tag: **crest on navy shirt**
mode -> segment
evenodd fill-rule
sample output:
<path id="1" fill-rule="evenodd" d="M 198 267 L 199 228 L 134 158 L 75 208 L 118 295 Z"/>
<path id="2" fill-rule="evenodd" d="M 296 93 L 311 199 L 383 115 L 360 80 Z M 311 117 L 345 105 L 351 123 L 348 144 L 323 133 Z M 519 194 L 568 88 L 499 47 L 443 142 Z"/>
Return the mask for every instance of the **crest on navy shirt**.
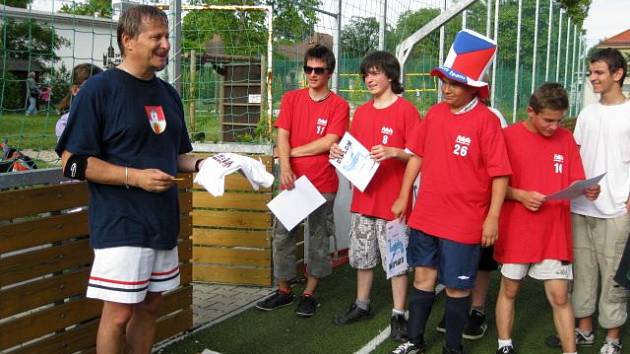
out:
<path id="1" fill-rule="evenodd" d="M 164 132 L 166 128 L 166 122 L 165 115 L 163 111 L 162 106 L 145 106 L 145 111 L 147 115 L 148 121 L 151 128 L 155 134 L 160 134 Z"/>

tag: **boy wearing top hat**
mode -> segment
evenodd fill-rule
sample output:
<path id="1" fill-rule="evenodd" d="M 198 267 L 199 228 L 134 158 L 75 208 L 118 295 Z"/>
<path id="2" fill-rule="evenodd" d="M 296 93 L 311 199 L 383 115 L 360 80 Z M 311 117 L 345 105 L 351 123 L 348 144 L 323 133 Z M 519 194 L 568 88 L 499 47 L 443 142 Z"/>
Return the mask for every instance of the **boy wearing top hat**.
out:
<path id="1" fill-rule="evenodd" d="M 408 202 L 409 192 L 421 166 L 422 176 L 417 202 L 408 220 L 410 232 L 407 254 L 408 262 L 415 270 L 414 281 L 410 296 L 408 330 L 409 341 L 396 348 L 392 354 L 424 353 L 424 330 L 435 298 L 435 286 L 438 281 L 446 286 L 445 322 L 446 332 L 445 354 L 463 353 L 461 339 L 468 317 L 471 290 L 474 285 L 481 247 L 491 245 L 497 240 L 499 216 L 511 170 L 499 121 L 480 100 L 488 96 L 488 84 L 479 80 L 496 52 L 496 45 L 492 40 L 469 30 L 458 32 L 444 65 L 433 70 L 431 74 L 439 77 L 442 82 L 443 101 L 431 107 L 418 129 L 416 138 L 407 145 L 413 154 L 408 162 L 399 196 L 392 206 L 394 216 L 403 216 Z"/>

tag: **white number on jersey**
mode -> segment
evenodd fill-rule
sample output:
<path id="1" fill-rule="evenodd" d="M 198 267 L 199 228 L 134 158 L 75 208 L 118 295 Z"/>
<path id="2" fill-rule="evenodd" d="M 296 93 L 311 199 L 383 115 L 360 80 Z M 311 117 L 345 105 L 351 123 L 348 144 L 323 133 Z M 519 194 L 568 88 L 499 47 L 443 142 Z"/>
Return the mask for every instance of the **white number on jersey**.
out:
<path id="1" fill-rule="evenodd" d="M 468 148 L 468 146 L 457 144 L 455 144 L 454 147 L 453 154 L 456 155 L 464 157 L 467 156 Z"/>
<path id="2" fill-rule="evenodd" d="M 382 144 L 387 144 L 388 140 L 388 135 L 383 135 L 382 142 Z"/>

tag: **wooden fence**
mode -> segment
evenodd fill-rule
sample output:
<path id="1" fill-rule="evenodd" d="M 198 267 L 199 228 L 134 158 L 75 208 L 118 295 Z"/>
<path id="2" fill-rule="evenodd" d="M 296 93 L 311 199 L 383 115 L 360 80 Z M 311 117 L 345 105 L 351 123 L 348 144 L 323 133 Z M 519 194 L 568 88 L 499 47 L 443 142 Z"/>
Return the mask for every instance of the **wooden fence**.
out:
<path id="1" fill-rule="evenodd" d="M 96 333 L 102 302 L 84 297 L 93 253 L 89 246 L 87 212 L 83 208 L 88 202 L 88 191 L 85 183 L 50 184 L 27 187 L 22 183 L 19 188 L 0 192 L 0 353 L 16 354 L 94 352 Z M 190 174 L 181 174 L 184 180 L 179 183 L 181 215 L 180 222 L 179 248 L 181 284 L 179 288 L 166 294 L 160 310 L 157 328 L 156 341 L 165 339 L 192 328 L 192 265 L 190 261 L 192 254 L 192 217 L 192 180 Z M 40 172 L 59 175 L 58 170 Z M 1 180 L 3 189 L 7 187 L 7 179 Z M 77 211 L 68 211 L 75 208 L 82 208 Z"/>

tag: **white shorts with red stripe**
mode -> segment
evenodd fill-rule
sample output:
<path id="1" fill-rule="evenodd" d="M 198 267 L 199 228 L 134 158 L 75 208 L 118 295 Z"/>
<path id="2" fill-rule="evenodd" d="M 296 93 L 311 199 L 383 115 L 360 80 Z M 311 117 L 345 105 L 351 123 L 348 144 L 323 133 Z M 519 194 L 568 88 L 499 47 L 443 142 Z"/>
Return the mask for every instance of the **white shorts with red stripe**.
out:
<path id="1" fill-rule="evenodd" d="M 180 282 L 179 265 L 177 247 L 170 250 L 158 250 L 149 248 L 133 247 L 124 246 L 100 249 L 94 249 L 95 256 L 88 284 L 86 296 L 112 302 L 132 304 L 142 302 L 145 298 L 147 292 L 163 292 L 176 288 Z"/>

